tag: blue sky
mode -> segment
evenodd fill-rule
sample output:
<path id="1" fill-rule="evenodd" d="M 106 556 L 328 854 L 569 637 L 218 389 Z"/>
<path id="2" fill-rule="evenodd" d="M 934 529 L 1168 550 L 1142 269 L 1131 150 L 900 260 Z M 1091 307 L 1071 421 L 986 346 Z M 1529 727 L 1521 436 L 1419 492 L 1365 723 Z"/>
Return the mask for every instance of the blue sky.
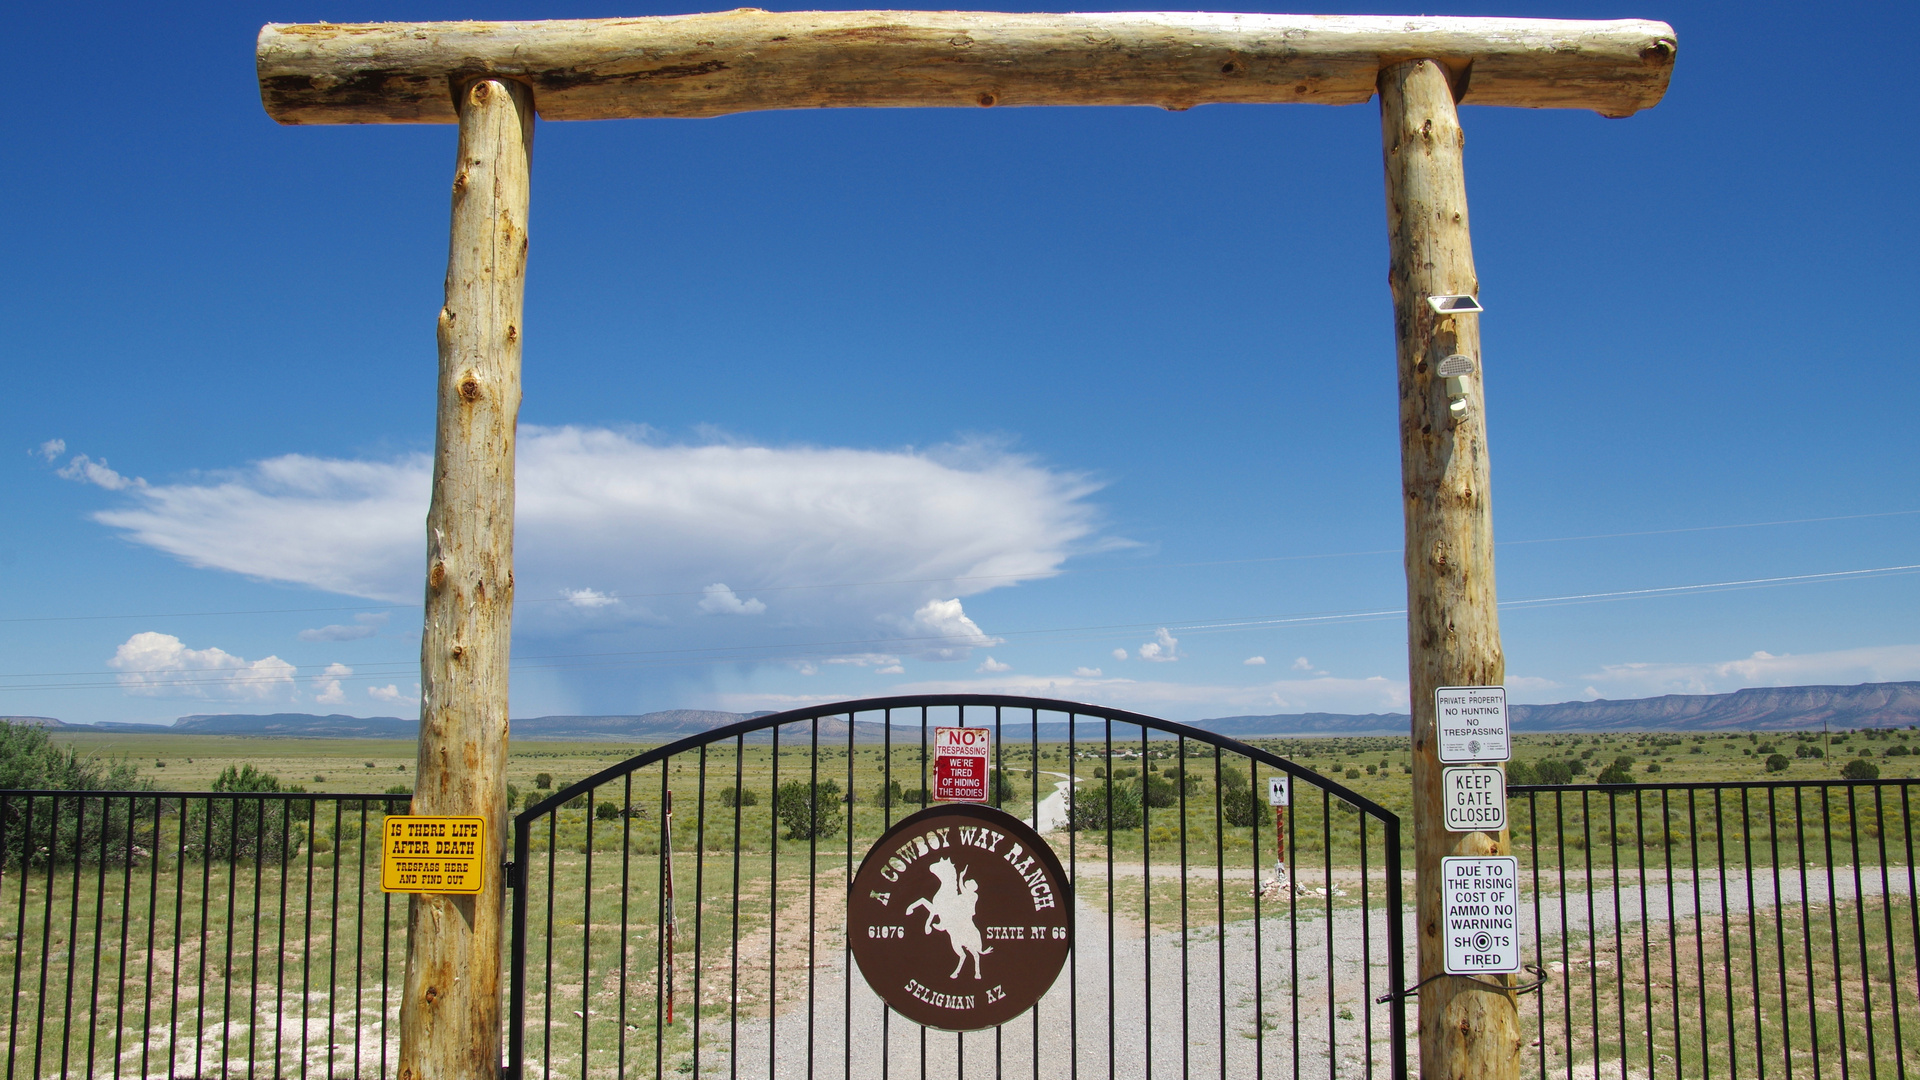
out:
<path id="1" fill-rule="evenodd" d="M 698 120 L 541 124 L 536 137 L 522 421 L 513 715 L 761 708 L 929 689 L 1005 690 L 1095 701 L 1176 717 L 1406 707 L 1393 361 L 1377 108 L 1369 106 L 788 112 Z M 684 7 L 325 2 L 311 3 L 21 9 L 7 158 L 0 534 L 0 713 L 161 722 L 186 713 L 284 710 L 408 715 L 415 709 L 422 533 L 454 130 L 450 127 L 278 128 L 259 107 L 251 44 L 263 21 L 571 17 L 671 13 Z M 1817 14 L 1822 55 L 1870 58 L 1920 32 L 1915 4 L 1500 4 L 1427 13 L 1669 20 L 1681 40 L 1674 84 L 1661 106 L 1625 121 L 1566 111 L 1463 109 L 1483 327 L 1504 642 L 1516 701 L 1920 678 L 1920 575 L 1920 508 L 1911 317 L 1917 305 L 1914 106 L 1897 62 L 1799 68 L 1780 52 Z M 1410 9 L 1325 3 L 1322 12 Z"/>

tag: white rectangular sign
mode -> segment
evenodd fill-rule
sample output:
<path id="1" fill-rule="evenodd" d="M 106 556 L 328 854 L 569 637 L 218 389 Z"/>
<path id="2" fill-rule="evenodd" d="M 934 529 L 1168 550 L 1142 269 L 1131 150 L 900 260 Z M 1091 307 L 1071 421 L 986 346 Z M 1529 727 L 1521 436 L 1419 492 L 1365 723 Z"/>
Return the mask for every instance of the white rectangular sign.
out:
<path id="1" fill-rule="evenodd" d="M 1288 806 L 1290 802 L 1290 785 L 1289 778 L 1285 776 L 1277 776 L 1269 778 L 1269 802 L 1271 806 L 1276 807 Z"/>
<path id="2" fill-rule="evenodd" d="M 1518 865 L 1515 857 L 1448 857 L 1442 859 L 1442 882 L 1445 924 L 1445 971 L 1450 974 L 1519 973 L 1521 969 Z"/>
<path id="3" fill-rule="evenodd" d="M 1507 828 L 1507 808 L 1504 770 L 1496 766 L 1443 767 L 1443 787 L 1446 830 L 1457 832 L 1480 831 L 1496 832 Z"/>
<path id="4" fill-rule="evenodd" d="M 1508 725 L 1506 693 L 1504 687 L 1444 687 L 1435 690 L 1435 713 L 1439 761 L 1450 764 L 1505 762 L 1510 759 L 1510 741 Z"/>

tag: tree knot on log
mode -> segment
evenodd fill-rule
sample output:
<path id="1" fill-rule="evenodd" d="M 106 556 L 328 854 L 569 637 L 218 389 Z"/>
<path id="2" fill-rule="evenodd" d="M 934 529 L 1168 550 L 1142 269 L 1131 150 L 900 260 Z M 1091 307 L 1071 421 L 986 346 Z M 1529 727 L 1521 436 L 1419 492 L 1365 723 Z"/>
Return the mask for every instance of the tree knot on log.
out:
<path id="1" fill-rule="evenodd" d="M 452 659 L 457 661 L 462 659 L 466 653 L 466 648 L 462 645 L 454 645 L 450 651 L 450 655 Z"/>
<path id="2" fill-rule="evenodd" d="M 482 388 L 478 376 L 469 370 L 463 377 L 458 385 L 458 392 L 463 401 L 469 404 L 477 403 L 482 398 Z"/>
<path id="3" fill-rule="evenodd" d="M 998 99 L 994 93 L 982 91 L 976 98 L 978 104 L 982 107 L 992 107 L 996 104 Z"/>
<path id="4" fill-rule="evenodd" d="M 428 579 L 429 588 L 437 590 L 443 586 L 446 578 L 446 571 L 444 562 L 436 561 L 430 568 Z"/>

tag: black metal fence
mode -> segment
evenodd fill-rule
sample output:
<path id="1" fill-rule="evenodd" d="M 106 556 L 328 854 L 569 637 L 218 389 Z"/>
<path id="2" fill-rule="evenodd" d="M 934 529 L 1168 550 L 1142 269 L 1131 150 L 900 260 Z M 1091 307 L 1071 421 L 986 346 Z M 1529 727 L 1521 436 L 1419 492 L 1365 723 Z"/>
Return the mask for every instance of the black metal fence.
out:
<path id="1" fill-rule="evenodd" d="M 1510 818 L 1540 964 L 1552 978 L 1537 996 L 1523 999 L 1525 1072 L 1545 1077 L 1641 1078 L 1906 1077 L 1908 1046 L 1920 1041 L 1915 1003 L 1920 1000 L 1920 913 L 1915 906 L 1915 780 L 1837 781 L 1510 787 Z"/>
<path id="2" fill-rule="evenodd" d="M 970 695 L 882 699 L 791 712 L 722 728 L 642 755 L 555 793 L 515 818 L 508 1068 L 513 1080 L 588 1080 L 599 1077 L 1124 1077 L 1405 1076 L 1407 1042 L 1402 1001 L 1374 1002 L 1381 991 L 1403 985 L 1399 820 L 1338 784 L 1249 745 L 1150 717 L 1055 701 Z M 890 1011 L 856 974 L 845 939 L 848 890 L 860 857 L 889 824 L 926 802 L 932 727 L 965 724 L 994 732 L 993 801 L 1049 836 L 1073 883 L 1077 935 L 1067 970 L 1034 1009 L 998 1029 L 962 1034 L 925 1029 Z M 1294 782 L 1282 837 L 1266 789 L 1272 775 Z"/>
<path id="3" fill-rule="evenodd" d="M 0 984 L 12 988 L 4 1019 L 7 1078 L 386 1077 L 396 1054 L 399 977 L 404 960 L 406 909 L 379 889 L 379 823 L 385 813 L 407 811 L 405 797 L 316 794 L 0 791 Z"/>

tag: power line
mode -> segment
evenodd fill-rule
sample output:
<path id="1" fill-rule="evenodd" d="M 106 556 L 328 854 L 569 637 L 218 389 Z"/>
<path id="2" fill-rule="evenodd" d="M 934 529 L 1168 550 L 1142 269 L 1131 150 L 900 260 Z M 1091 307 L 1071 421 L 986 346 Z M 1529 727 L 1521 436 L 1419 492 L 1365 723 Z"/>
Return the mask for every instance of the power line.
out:
<path id="1" fill-rule="evenodd" d="M 941 647 L 989 648 L 1011 639 L 1070 641 L 1164 628 L 1182 633 L 1219 633 L 1306 625 L 1370 621 L 1405 616 L 1405 608 L 1375 608 L 1218 620 L 1172 620 L 1004 631 L 988 640 L 973 636 L 939 635 L 589 653 L 538 654 L 517 658 L 512 665 L 519 670 L 581 670 L 610 667 L 694 666 L 747 661 L 769 663 L 823 660 L 846 656 L 849 649 L 867 646 L 884 650 Z M 112 677 L 112 681 L 77 682 L 0 687 L 0 691 L 109 688 L 121 686 L 120 676 L 140 676 L 139 687 L 269 684 L 301 678 L 311 681 L 376 681 L 412 671 L 412 661 L 383 661 L 364 666 L 347 675 L 273 673 L 226 674 L 189 669 L 152 669 L 136 672 L 104 671 L 4 675 L 0 678 L 23 679 Z M 1894 566 L 1503 600 L 1498 607 L 1519 610 L 1638 599 L 1651 599 L 1920 573 L 1920 563 Z"/>
<path id="2" fill-rule="evenodd" d="M 1036 572 L 785 585 L 743 585 L 734 591 L 761 593 L 862 588 L 922 584 L 1032 580 L 1065 576 L 1250 565 L 1402 554 L 1402 547 L 1361 550 L 1108 567 L 1057 569 Z M 1651 530 L 1500 541 L 1495 546 L 1503 547 L 1684 534 L 1920 515 L 1920 509 Z M 161 613 L 18 617 L 0 618 L 0 624 L 53 622 L 385 611 L 419 609 L 420 603 L 371 603 L 356 605 Z M 704 589 L 617 594 L 623 599 L 638 600 L 704 596 Z M 568 597 L 514 598 L 516 604 L 571 603 Z"/>

